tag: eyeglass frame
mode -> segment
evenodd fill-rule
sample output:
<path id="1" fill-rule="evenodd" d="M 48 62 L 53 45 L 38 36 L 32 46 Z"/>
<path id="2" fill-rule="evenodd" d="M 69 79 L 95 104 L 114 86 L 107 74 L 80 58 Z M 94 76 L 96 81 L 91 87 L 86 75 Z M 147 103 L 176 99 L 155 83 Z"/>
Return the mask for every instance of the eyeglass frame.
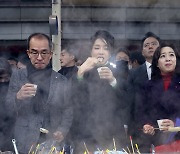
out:
<path id="1" fill-rule="evenodd" d="M 150 43 L 143 44 L 143 48 L 146 48 L 151 46 L 149 45 L 154 46 L 158 46 L 159 44 L 159 42 L 158 41 L 154 41 Z"/>
<path id="2" fill-rule="evenodd" d="M 30 49 L 33 51 L 28 50 L 29 54 L 31 54 L 33 57 L 38 58 L 40 54 L 43 59 L 47 57 L 47 55 L 49 55 L 53 53 L 50 51 L 47 52 L 47 50 L 42 50 L 44 51 L 39 52 L 33 49 Z"/>

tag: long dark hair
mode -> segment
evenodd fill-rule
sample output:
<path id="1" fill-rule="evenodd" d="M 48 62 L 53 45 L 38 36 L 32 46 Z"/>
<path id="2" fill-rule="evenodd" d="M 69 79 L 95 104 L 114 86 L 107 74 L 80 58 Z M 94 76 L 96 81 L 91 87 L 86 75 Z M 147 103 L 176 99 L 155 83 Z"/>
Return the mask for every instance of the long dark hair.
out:
<path id="1" fill-rule="evenodd" d="M 179 67 L 180 63 L 179 61 L 180 59 L 180 54 L 176 48 L 173 44 L 170 44 L 166 42 L 165 42 L 161 44 L 160 47 L 157 48 L 153 56 L 152 65 L 152 75 L 151 73 L 152 80 L 160 79 L 162 76 L 161 77 L 161 72 L 158 66 L 158 61 L 161 54 L 161 51 L 163 47 L 169 47 L 173 49 L 175 53 L 176 59 L 176 63 L 175 72 L 173 73 L 178 74 L 180 74 L 180 65 Z"/>

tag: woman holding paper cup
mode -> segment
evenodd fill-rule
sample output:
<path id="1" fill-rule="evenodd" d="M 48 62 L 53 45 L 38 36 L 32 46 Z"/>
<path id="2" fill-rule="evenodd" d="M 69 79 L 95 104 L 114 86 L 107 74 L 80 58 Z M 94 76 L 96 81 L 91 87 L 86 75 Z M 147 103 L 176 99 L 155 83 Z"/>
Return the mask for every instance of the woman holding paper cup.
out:
<path id="1" fill-rule="evenodd" d="M 141 120 L 144 121 L 143 131 L 145 134 L 154 135 L 155 144 L 162 144 L 168 141 L 168 137 L 169 137 L 168 133 L 162 133 L 162 132 L 167 132 L 169 128 L 174 127 L 175 125 L 176 118 L 180 117 L 180 91 L 179 58 L 179 54 L 175 47 L 171 44 L 162 44 L 155 52 L 153 57 L 152 66 L 152 79 L 147 84 L 141 94 L 139 101 L 144 101 L 144 106 L 138 107 L 141 111 Z M 158 127 L 158 123 L 161 131 L 155 131 Z M 144 119 L 142 119 L 142 112 L 144 115 Z"/>
<path id="2" fill-rule="evenodd" d="M 110 68 L 108 67 L 109 65 L 108 61 L 111 56 L 111 52 L 113 52 L 114 44 L 114 38 L 111 34 L 106 31 L 99 31 L 95 33 L 96 34 L 92 37 L 91 42 L 92 44 L 91 57 L 88 57 L 86 61 L 80 66 L 78 73 L 78 77 L 81 78 L 83 77 L 85 73 L 93 69 L 94 68 L 99 68 L 98 71 L 99 75 L 101 79 L 106 79 L 110 84 L 114 82 L 115 84 L 116 80 Z"/>
<path id="3" fill-rule="evenodd" d="M 106 149 L 112 142 L 113 137 L 116 139 L 121 136 L 123 139 L 123 135 L 117 134 L 124 130 L 123 128 L 124 122 L 122 120 L 126 119 L 122 116 L 116 115 L 122 113 L 119 109 L 121 104 L 123 104 L 124 98 L 123 93 L 118 93 L 117 90 L 118 79 L 115 74 L 116 68 L 109 64 L 109 60 L 113 51 L 114 47 L 114 38 L 109 32 L 100 30 L 95 33 L 91 40 L 91 56 L 80 66 L 77 74 L 78 82 L 78 90 L 72 90 L 76 93 L 74 95 L 78 97 L 76 101 L 79 105 L 75 111 L 74 121 L 78 121 L 79 127 L 78 133 L 77 132 L 73 134 L 75 136 L 72 138 L 76 139 L 80 138 L 77 142 L 78 145 L 82 141 L 87 142 L 88 146 L 95 148 L 97 146 L 102 146 Z M 119 102 L 118 97 L 122 97 Z M 73 124 L 77 127 L 78 125 Z"/>

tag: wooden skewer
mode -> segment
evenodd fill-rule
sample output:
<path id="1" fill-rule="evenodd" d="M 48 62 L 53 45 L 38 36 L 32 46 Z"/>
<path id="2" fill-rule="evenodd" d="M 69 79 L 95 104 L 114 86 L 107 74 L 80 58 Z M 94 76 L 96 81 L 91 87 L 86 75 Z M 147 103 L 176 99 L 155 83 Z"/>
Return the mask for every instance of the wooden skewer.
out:
<path id="1" fill-rule="evenodd" d="M 127 154 L 129 153 L 123 148 L 123 151 Z"/>
<path id="2" fill-rule="evenodd" d="M 84 141 L 84 146 L 87 153 L 88 154 L 89 154 L 89 152 L 87 148 L 86 143 Z"/>
<path id="3" fill-rule="evenodd" d="M 129 154 L 131 154 L 131 152 L 128 146 L 127 147 Z"/>
<path id="4" fill-rule="evenodd" d="M 135 154 L 134 148 L 132 140 L 132 137 L 130 135 L 130 140 L 131 146 L 133 153 L 134 154 Z"/>
<path id="5" fill-rule="evenodd" d="M 33 143 L 28 153 L 29 154 L 30 154 L 33 147 Z"/>
<path id="6" fill-rule="evenodd" d="M 116 143 L 114 137 L 113 139 L 114 151 L 116 151 Z"/>

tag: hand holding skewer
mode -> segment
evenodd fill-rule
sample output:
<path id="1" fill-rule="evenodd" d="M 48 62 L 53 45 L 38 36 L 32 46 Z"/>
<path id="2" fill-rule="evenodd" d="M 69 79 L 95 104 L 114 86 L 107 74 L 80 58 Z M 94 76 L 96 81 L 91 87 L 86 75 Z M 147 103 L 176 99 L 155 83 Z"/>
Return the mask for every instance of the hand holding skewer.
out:
<path id="1" fill-rule="evenodd" d="M 154 127 L 149 124 L 145 124 L 143 127 L 143 131 L 145 134 L 154 135 L 155 134 Z"/>

